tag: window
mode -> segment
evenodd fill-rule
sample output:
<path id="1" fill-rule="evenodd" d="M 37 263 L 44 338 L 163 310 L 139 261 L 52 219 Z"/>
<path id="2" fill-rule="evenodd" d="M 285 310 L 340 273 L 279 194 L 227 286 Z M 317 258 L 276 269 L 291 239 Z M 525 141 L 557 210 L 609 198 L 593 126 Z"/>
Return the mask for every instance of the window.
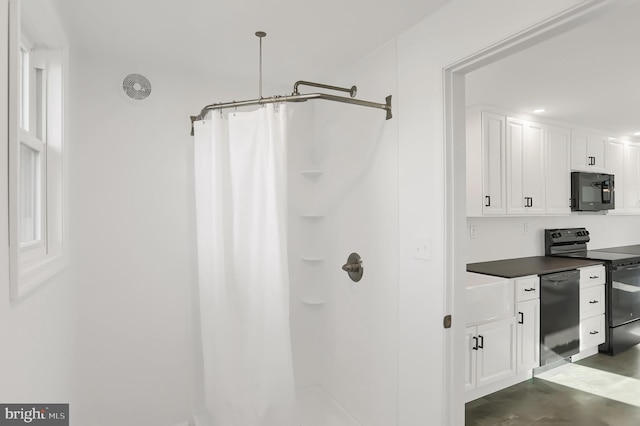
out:
<path id="1" fill-rule="evenodd" d="M 60 39 L 59 31 L 51 27 L 53 20 L 44 16 L 21 16 L 19 11 L 10 17 L 10 151 L 9 159 L 10 182 L 10 274 L 12 299 L 18 299 L 47 280 L 63 268 L 65 261 L 63 246 L 64 239 L 63 142 L 64 138 L 63 127 L 64 108 L 63 66 L 65 59 L 66 42 Z M 37 39 L 29 34 L 28 28 L 38 28 Z"/>

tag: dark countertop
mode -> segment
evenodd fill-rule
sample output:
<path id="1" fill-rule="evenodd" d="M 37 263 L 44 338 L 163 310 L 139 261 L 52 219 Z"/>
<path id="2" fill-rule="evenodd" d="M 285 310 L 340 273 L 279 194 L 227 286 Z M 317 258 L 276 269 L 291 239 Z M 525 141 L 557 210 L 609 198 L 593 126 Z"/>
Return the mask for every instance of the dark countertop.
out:
<path id="1" fill-rule="evenodd" d="M 597 265 L 603 263 L 601 261 L 572 258 L 568 258 L 545 256 L 535 256 L 533 257 L 528 257 L 467 264 L 467 271 L 471 272 L 508 278 L 513 278 L 531 275 L 538 275 L 559 272 L 576 268 Z"/>

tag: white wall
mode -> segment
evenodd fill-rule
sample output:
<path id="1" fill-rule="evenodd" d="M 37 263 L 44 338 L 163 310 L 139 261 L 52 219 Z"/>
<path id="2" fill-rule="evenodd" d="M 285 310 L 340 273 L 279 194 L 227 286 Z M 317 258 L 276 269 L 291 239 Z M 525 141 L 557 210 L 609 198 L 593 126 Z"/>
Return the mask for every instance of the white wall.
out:
<path id="1" fill-rule="evenodd" d="M 621 216 L 598 214 L 579 214 L 575 213 L 568 216 L 551 217 L 467 218 L 467 263 L 502 259 L 544 255 L 544 229 L 575 227 L 585 227 L 590 233 L 591 240 L 588 244 L 588 249 L 594 249 L 635 244 L 640 243 L 640 216 Z M 475 226 L 476 238 L 470 239 L 469 226 Z M 528 228 L 529 233 L 525 234 L 525 224 Z"/>
<path id="2" fill-rule="evenodd" d="M 159 69 L 147 70 L 143 64 L 120 63 L 99 55 L 74 52 L 71 69 L 72 115 L 70 156 L 71 252 L 72 279 L 78 294 L 78 328 L 74 350 L 74 423 L 97 425 L 171 425 L 188 418 L 191 411 L 189 399 L 193 372 L 193 355 L 188 334 L 190 295 L 194 280 L 194 256 L 190 183 L 192 178 L 189 167 L 189 115 L 197 113 L 202 104 L 185 102 L 187 92 L 193 95 L 194 85 L 182 76 L 171 75 Z M 146 73 L 154 88 L 148 101 L 136 104 L 122 95 L 121 82 L 128 73 Z"/>
<path id="3" fill-rule="evenodd" d="M 494 0 L 479 2 L 471 0 L 455 0 L 398 37 L 398 69 L 399 171 L 400 238 L 399 341 L 399 425 L 462 423 L 463 411 L 462 401 L 455 401 L 450 411 L 443 403 L 445 364 L 443 349 L 446 335 L 442 327 L 445 302 L 445 280 L 451 280 L 445 273 L 445 227 L 448 219 L 444 207 L 444 151 L 443 68 L 494 44 L 571 6 L 582 2 L 573 0 L 556 1 Z M 416 240 L 425 235 L 431 245 L 431 260 L 427 262 L 414 259 Z M 453 353 L 454 362 L 461 367 L 464 355 Z M 455 303 L 452 312 L 455 326 L 456 310 Z"/>
<path id="4" fill-rule="evenodd" d="M 56 276 L 33 293 L 16 302 L 10 302 L 8 238 L 7 229 L 8 217 L 7 194 L 8 110 L 7 85 L 3 83 L 0 87 L 0 178 L 0 223 L 4 224 L 0 229 L 0 319 L 0 339 L 2 349 L 0 353 L 0 401 L 6 402 L 27 403 L 68 402 L 70 397 L 72 343 L 74 335 L 73 293 L 66 273 Z M 7 30 L 0 32 L 0 81 L 6 82 L 8 66 L 7 55 Z M 5 29 L 8 21 L 8 0 L 1 0 L 0 5 L 0 21 Z"/>

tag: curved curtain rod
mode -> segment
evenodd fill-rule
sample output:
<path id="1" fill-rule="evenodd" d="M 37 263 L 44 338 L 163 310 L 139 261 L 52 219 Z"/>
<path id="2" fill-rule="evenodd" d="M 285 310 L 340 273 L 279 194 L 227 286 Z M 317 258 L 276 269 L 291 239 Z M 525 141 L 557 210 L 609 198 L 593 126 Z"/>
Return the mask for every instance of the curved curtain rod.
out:
<path id="1" fill-rule="evenodd" d="M 193 137 L 194 131 L 194 121 L 203 120 L 208 111 L 247 106 L 283 102 L 304 102 L 308 100 L 321 99 L 363 106 L 373 108 L 382 109 L 386 111 L 386 120 L 392 119 L 391 101 L 392 95 L 386 96 L 384 104 L 367 101 L 323 93 L 300 94 L 297 89 L 299 85 L 305 85 L 347 92 L 354 96 L 357 89 L 354 85 L 349 89 L 302 81 L 298 81 L 294 86 L 294 93 L 291 95 L 278 96 L 256 99 L 213 104 L 203 107 L 199 115 L 190 117 L 191 121 L 191 134 Z"/>

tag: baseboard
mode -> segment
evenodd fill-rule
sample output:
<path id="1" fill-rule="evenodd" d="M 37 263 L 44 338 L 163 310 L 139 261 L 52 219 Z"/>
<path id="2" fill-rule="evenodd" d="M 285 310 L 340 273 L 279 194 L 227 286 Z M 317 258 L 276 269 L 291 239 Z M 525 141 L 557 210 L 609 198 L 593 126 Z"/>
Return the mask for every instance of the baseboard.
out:
<path id="1" fill-rule="evenodd" d="M 586 358 L 590 356 L 592 356 L 598 353 L 598 346 L 597 346 L 590 348 L 586 349 L 575 355 L 571 356 L 572 362 L 575 362 Z"/>
<path id="2" fill-rule="evenodd" d="M 465 394 L 465 403 L 470 402 L 474 400 L 522 382 L 532 378 L 533 374 L 532 370 L 527 370 L 529 371 L 522 372 L 503 380 L 482 387 L 467 391 Z"/>

